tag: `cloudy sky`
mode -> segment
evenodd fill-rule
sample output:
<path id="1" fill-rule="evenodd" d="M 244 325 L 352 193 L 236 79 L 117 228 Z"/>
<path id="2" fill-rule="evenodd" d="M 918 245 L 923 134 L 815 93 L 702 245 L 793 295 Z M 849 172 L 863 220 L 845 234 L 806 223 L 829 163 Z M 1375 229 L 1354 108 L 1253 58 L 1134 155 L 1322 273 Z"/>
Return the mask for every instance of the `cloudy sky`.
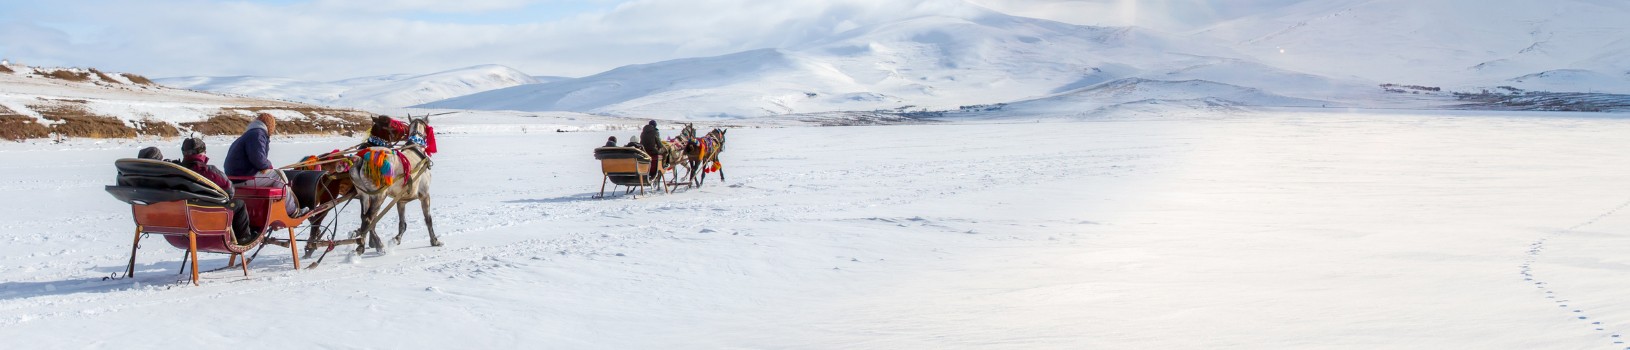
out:
<path id="1" fill-rule="evenodd" d="M 326 80 L 395 73 L 427 73 L 481 64 L 503 64 L 536 75 L 585 76 L 624 65 L 790 45 L 859 26 L 941 12 L 970 3 L 1010 14 L 1088 25 L 1137 25 L 1180 32 L 1247 13 L 1211 3 L 1287 3 L 1301 0 L 635 0 L 56 0 L 52 1 L 0 0 L 0 56 L 32 65 L 96 67 L 157 77 L 254 75 Z"/>

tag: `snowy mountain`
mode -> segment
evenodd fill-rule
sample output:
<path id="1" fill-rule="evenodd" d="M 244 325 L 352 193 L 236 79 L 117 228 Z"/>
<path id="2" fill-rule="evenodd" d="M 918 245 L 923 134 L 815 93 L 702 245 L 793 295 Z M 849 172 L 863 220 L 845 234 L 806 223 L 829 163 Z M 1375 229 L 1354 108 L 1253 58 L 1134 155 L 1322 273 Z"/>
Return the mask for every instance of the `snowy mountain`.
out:
<path id="1" fill-rule="evenodd" d="M 187 133 L 214 134 L 234 134 L 242 131 L 250 116 L 264 111 L 281 120 L 280 129 L 290 133 L 331 133 L 355 130 L 366 120 L 367 113 L 353 110 L 335 109 L 296 103 L 216 94 L 165 87 L 137 74 L 103 72 L 95 69 L 34 67 L 15 65 L 0 65 L 0 138 L 16 140 L 57 136 L 74 137 L 119 138 L 145 135 L 158 136 L 175 136 Z"/>
<path id="2" fill-rule="evenodd" d="M 257 77 L 163 79 L 159 82 L 181 87 L 324 104 L 377 108 L 410 106 L 445 109 L 560 111 L 661 118 L 730 118 L 839 111 L 898 110 L 954 110 L 960 106 L 1036 100 L 1126 79 L 1222 84 L 1331 107 L 1452 108 L 1463 105 L 1450 92 L 1475 92 L 1503 86 L 1553 92 L 1630 93 L 1630 22 L 1616 20 L 1630 15 L 1630 4 L 1589 0 L 1535 1 L 1476 1 L 1336 0 L 1332 1 L 1272 1 L 1237 4 L 1255 9 L 1186 33 L 1170 33 L 1147 28 L 1086 26 L 1009 15 L 964 2 L 944 1 L 888 17 L 851 19 L 839 25 L 823 19 L 788 23 L 804 29 L 765 34 L 773 47 L 716 56 L 680 59 L 626 66 L 582 78 L 532 77 L 498 65 L 481 66 L 421 76 L 394 75 L 319 82 Z M 1441 94 L 1387 93 L 1382 83 L 1446 88 Z M 1291 100 L 1247 99 L 1246 105 Z"/>
<path id="3" fill-rule="evenodd" d="M 891 109 L 911 105 L 928 108 L 953 108 L 964 104 L 1005 102 L 1048 95 L 1101 82 L 1149 74 L 1163 74 L 1192 66 L 1172 63 L 1230 55 L 1232 50 L 1187 38 L 1139 28 L 1081 26 L 1007 15 L 969 5 L 945 15 L 921 16 L 857 27 L 832 36 L 777 49 L 764 49 L 720 56 L 676 60 L 623 67 L 589 77 L 544 84 L 518 86 L 426 104 L 420 107 L 469 109 L 578 112 L 671 117 L 735 117 L 847 110 Z"/>
<path id="4" fill-rule="evenodd" d="M 1198 31 L 1194 36 L 1212 38 L 1235 45 L 1249 57 L 1279 68 L 1337 77 L 1356 77 L 1388 83 L 1415 84 L 1460 88 L 1513 85 L 1519 88 L 1559 91 L 1597 91 L 1630 93 L 1630 20 L 1630 2 L 1586 0 L 1528 1 L 1446 0 L 1434 1 L 1390 0 L 1338 0 L 1330 1 L 1306 1 L 1226 22 Z"/>
<path id="5" fill-rule="evenodd" d="M 155 82 L 165 86 L 183 89 L 224 93 L 289 101 L 301 101 L 311 103 L 327 103 L 337 100 L 351 86 L 347 84 L 316 82 L 285 78 L 253 76 L 236 76 L 232 77 L 179 77 L 154 79 Z"/>
<path id="6" fill-rule="evenodd" d="M 354 78 L 325 82 L 304 81 L 284 78 L 247 76 L 233 77 L 182 77 L 158 79 L 158 83 L 173 87 L 226 93 L 327 105 L 334 105 L 361 108 L 383 108 L 408 106 L 500 88 L 543 82 L 538 79 L 511 68 L 499 65 L 481 65 L 422 75 L 401 74 Z"/>
<path id="7" fill-rule="evenodd" d="M 1184 35 L 1142 28 L 1081 26 L 1003 14 L 965 3 L 932 13 L 919 13 L 857 27 L 830 36 L 760 50 L 623 67 L 589 77 L 496 90 L 422 105 L 435 108 L 576 112 L 682 118 L 755 116 L 833 111 L 909 108 L 953 109 L 958 106 L 1030 100 L 1124 79 L 1208 82 L 1261 90 L 1267 94 L 1342 106 L 1436 108 L 1457 106 L 1452 96 L 1404 96 L 1384 94 L 1379 84 L 1418 84 L 1468 92 L 1508 85 L 1530 90 L 1630 93 L 1630 88 L 1630 22 L 1616 20 L 1630 15 L 1630 4 L 1585 0 L 1547 2 L 1454 0 L 1426 2 L 1400 0 L 1262 1 L 1258 14 L 1221 22 Z"/>

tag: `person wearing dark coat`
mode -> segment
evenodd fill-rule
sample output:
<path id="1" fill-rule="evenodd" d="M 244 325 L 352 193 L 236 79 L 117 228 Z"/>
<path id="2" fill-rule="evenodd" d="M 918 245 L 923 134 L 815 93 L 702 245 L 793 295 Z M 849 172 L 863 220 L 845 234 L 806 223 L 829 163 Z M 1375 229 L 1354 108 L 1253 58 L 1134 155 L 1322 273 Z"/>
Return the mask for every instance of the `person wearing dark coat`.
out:
<path id="1" fill-rule="evenodd" d="M 602 147 L 617 147 L 617 140 L 615 136 L 610 136 L 607 141 L 605 145 Z"/>
<path id="2" fill-rule="evenodd" d="M 657 127 L 656 121 L 652 120 L 643 128 L 639 138 L 642 148 L 649 154 L 653 155 L 657 154 L 658 145 L 661 140 L 660 133 Z"/>
<path id="3" fill-rule="evenodd" d="M 661 141 L 661 137 L 655 120 L 651 120 L 643 129 L 639 137 L 642 148 L 645 152 L 653 158 L 653 165 L 650 170 L 649 175 L 655 177 L 660 170 L 658 165 L 660 157 L 659 150 L 659 145 Z"/>
<path id="4" fill-rule="evenodd" d="M 276 122 L 272 115 L 261 112 L 247 127 L 244 133 L 232 143 L 228 150 L 225 161 L 225 173 L 230 177 L 244 177 L 253 176 L 253 179 L 239 182 L 242 186 L 255 187 L 280 187 L 285 189 L 283 193 L 287 211 L 291 216 L 296 215 L 298 208 L 292 190 L 288 188 L 288 181 L 285 174 L 274 167 L 268 158 L 269 148 L 269 136 L 276 131 Z"/>
<path id="5" fill-rule="evenodd" d="M 253 241 L 257 233 L 250 225 L 249 214 L 244 202 L 240 199 L 236 199 L 234 188 L 222 170 L 208 163 L 207 148 L 203 140 L 198 138 L 187 138 L 181 145 L 183 157 L 181 161 L 182 166 L 201 175 L 215 184 L 225 192 L 231 200 L 230 205 L 233 210 L 233 226 L 235 237 L 241 245 Z"/>
<path id="6" fill-rule="evenodd" d="M 225 172 L 228 176 L 239 177 L 254 176 L 266 170 L 275 168 L 268 159 L 269 149 L 269 136 L 275 126 L 275 120 L 269 114 L 261 113 L 255 120 L 251 122 L 244 133 L 230 145 L 224 164 Z"/>

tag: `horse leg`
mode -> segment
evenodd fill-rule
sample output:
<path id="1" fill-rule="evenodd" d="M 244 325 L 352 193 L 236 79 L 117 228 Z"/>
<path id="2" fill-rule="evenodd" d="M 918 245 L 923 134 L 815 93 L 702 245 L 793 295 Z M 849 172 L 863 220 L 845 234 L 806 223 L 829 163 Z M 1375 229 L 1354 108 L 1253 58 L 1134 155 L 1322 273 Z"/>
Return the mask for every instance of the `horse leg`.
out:
<path id="1" fill-rule="evenodd" d="M 313 255 L 317 247 L 317 243 L 322 237 L 322 224 L 329 212 L 323 212 L 312 216 L 310 220 L 310 226 L 307 243 L 304 249 L 304 257 L 309 258 Z"/>
<path id="2" fill-rule="evenodd" d="M 692 186 L 697 186 L 697 173 L 700 169 L 699 166 L 700 162 L 693 157 L 689 162 L 690 165 L 687 169 L 687 182 L 690 182 Z"/>
<path id="3" fill-rule="evenodd" d="M 398 219 L 399 227 L 398 233 L 392 240 L 392 245 L 400 245 L 401 239 L 406 230 L 405 215 L 405 209 L 406 201 L 398 201 L 396 205 L 396 210 L 399 215 L 399 221 Z"/>
<path id="4" fill-rule="evenodd" d="M 392 206 L 396 205 L 393 198 L 385 198 L 380 201 L 379 210 L 372 218 L 368 234 L 368 246 L 378 251 L 382 250 L 384 246 L 383 242 L 376 230 L 379 222 L 384 216 L 388 214 Z"/>
<path id="5" fill-rule="evenodd" d="M 668 179 L 669 188 L 670 194 L 677 189 L 679 176 L 678 174 L 681 166 L 678 161 L 665 175 Z"/>
<path id="6" fill-rule="evenodd" d="M 700 175 L 696 183 L 698 187 L 700 187 L 705 184 L 705 181 L 707 173 L 708 173 L 706 169 L 703 169 L 700 173 Z M 702 166 L 706 167 L 708 162 L 704 161 Z"/>
<path id="7" fill-rule="evenodd" d="M 374 207 L 375 198 L 371 196 L 362 196 L 361 205 L 359 209 L 359 217 L 360 225 L 356 230 L 352 232 L 352 239 L 356 239 L 357 245 L 356 253 L 361 256 L 365 251 L 365 246 L 363 243 L 369 229 L 371 213 L 375 210 Z"/>
<path id="8" fill-rule="evenodd" d="M 430 205 L 430 197 L 426 194 L 421 193 L 420 196 L 421 207 L 427 229 L 429 233 L 431 246 L 439 247 L 443 245 L 436 234 L 435 234 L 431 216 Z"/>
<path id="9" fill-rule="evenodd" d="M 380 247 L 379 240 L 375 232 L 375 228 L 379 220 L 384 214 L 388 213 L 388 206 L 385 202 L 388 198 L 382 195 L 366 199 L 362 217 L 362 226 L 358 229 L 357 254 L 361 255 L 371 246 L 377 249 Z"/>

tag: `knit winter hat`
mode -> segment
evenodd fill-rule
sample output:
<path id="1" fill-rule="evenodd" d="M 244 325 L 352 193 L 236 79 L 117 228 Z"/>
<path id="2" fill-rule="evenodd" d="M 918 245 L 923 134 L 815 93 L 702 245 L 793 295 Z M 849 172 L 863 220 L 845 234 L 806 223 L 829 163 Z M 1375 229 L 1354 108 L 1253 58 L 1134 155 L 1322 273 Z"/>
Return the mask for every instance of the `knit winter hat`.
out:
<path id="1" fill-rule="evenodd" d="M 184 157 L 190 157 L 193 155 L 206 153 L 206 146 L 203 140 L 199 138 L 188 138 L 183 141 L 181 148 Z"/>
<path id="2" fill-rule="evenodd" d="M 138 153 L 138 158 L 144 159 L 157 160 L 162 160 L 163 158 L 162 152 L 156 147 L 147 147 L 142 149 Z"/>

